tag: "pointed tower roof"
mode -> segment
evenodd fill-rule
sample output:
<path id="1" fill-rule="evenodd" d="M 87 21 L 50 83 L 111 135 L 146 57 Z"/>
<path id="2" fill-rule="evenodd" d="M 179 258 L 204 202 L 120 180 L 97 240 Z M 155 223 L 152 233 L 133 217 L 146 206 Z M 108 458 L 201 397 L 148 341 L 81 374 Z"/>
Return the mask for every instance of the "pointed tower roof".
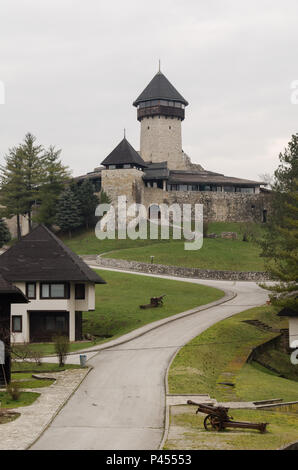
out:
<path id="1" fill-rule="evenodd" d="M 57 237 L 48 228 L 43 225 L 39 225 L 9 249 L 0 256 L 0 272 L 5 279 L 12 282 L 19 281 L 27 282 L 44 281 L 49 282 L 53 281 L 61 282 L 66 281 L 89 282 L 99 284 L 103 284 L 106 282 L 88 266 L 79 256 L 74 253 Z"/>
<path id="2" fill-rule="evenodd" d="M 147 165 L 136 150 L 130 144 L 125 137 L 123 139 L 107 157 L 103 160 L 101 164 L 106 166 L 107 165 L 128 164 L 132 164 L 139 167 L 146 167 Z"/>
<path id="3" fill-rule="evenodd" d="M 144 90 L 134 102 L 133 105 L 137 107 L 140 102 L 155 100 L 166 100 L 180 102 L 186 106 L 189 104 L 169 81 L 162 72 L 159 71 L 153 78 Z"/>

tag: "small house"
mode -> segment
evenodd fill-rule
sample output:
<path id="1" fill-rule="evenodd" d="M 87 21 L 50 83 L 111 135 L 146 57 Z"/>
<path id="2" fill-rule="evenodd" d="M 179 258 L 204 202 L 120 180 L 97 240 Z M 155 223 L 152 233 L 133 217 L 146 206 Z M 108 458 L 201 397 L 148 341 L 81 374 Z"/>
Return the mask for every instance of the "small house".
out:
<path id="1" fill-rule="evenodd" d="M 55 336 L 62 334 L 68 337 L 70 341 L 82 340 L 82 312 L 95 310 L 95 284 L 105 284 L 104 280 L 97 274 L 77 255 L 70 250 L 59 238 L 43 225 L 39 225 L 0 256 L 0 274 L 15 285 L 29 300 L 29 305 L 12 304 L 11 311 L 11 321 L 12 341 L 17 343 L 32 342 L 41 342 L 52 341 Z"/>

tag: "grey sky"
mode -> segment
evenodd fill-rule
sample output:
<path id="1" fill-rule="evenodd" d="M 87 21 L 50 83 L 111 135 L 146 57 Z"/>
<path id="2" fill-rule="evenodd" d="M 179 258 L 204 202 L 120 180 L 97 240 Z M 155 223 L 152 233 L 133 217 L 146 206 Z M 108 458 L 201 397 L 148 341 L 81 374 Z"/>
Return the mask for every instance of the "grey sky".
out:
<path id="1" fill-rule="evenodd" d="M 297 46 L 298 40 L 298 0 L 204 0 L 149 0 L 104 1 L 98 0 L 0 0 L 0 79 L 6 86 L 6 105 L 0 105 L 0 163 L 8 148 L 19 143 L 28 131 L 36 135 L 39 142 L 47 146 L 53 144 L 62 149 L 62 159 L 73 171 L 74 176 L 90 171 L 100 163 L 122 138 L 124 126 L 128 139 L 135 149 L 139 150 L 139 125 L 132 102 L 145 87 L 157 71 L 160 57 L 162 71 L 183 96 L 189 101 L 183 126 L 183 149 L 193 160 L 209 170 L 222 172 L 227 175 L 258 179 L 258 175 L 265 172 L 272 173 L 278 164 L 278 154 L 285 146 L 293 133 L 298 131 L 298 105 L 291 104 L 291 83 L 298 78 Z"/>

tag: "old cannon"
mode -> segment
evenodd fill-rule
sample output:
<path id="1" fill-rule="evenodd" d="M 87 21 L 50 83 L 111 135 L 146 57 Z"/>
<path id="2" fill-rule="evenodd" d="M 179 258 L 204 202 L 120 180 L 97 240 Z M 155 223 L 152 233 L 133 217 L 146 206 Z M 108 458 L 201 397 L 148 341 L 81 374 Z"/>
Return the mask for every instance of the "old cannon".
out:
<path id="1" fill-rule="evenodd" d="M 196 413 L 200 413 L 207 414 L 204 420 L 204 428 L 208 431 L 213 430 L 217 431 L 221 431 L 227 428 L 231 428 L 254 429 L 258 430 L 262 433 L 266 433 L 266 427 L 268 423 L 254 423 L 248 422 L 234 421 L 232 417 L 228 415 L 229 408 L 212 406 L 196 403 L 188 399 L 187 404 L 192 405 L 198 406 Z"/>
<path id="2" fill-rule="evenodd" d="M 141 309 L 154 308 L 161 306 L 162 306 L 163 302 L 163 296 L 164 298 L 166 294 L 164 294 L 159 297 L 152 297 L 150 300 L 150 304 L 142 305 L 140 305 L 140 307 Z"/>

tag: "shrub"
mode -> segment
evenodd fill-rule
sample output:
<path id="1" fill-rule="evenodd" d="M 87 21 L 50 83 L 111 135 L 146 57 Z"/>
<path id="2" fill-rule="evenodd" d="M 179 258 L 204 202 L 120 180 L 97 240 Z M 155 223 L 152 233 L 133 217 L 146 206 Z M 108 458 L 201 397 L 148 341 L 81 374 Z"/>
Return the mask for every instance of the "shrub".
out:
<path id="1" fill-rule="evenodd" d="M 54 337 L 54 343 L 55 351 L 59 359 L 59 366 L 62 367 L 65 363 L 66 357 L 69 350 L 70 344 L 69 346 L 69 341 L 68 337 L 61 335 Z"/>
<path id="2" fill-rule="evenodd" d="M 209 224 L 208 221 L 204 221 L 203 224 L 203 238 L 206 238 L 208 233 Z"/>
<path id="3" fill-rule="evenodd" d="M 11 383 L 7 385 L 6 390 L 9 395 L 13 401 L 17 401 L 20 397 L 21 392 L 18 384 L 11 382 Z"/>

